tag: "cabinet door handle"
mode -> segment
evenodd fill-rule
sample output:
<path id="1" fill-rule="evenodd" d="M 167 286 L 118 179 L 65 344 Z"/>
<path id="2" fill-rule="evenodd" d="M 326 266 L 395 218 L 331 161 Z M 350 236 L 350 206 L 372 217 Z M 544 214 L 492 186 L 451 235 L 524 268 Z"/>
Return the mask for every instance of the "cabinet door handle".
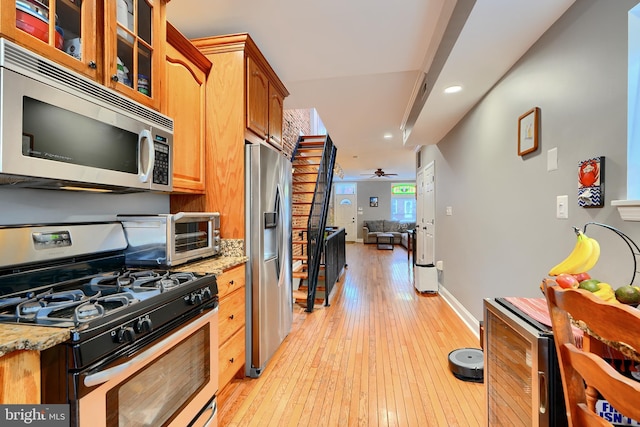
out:
<path id="1" fill-rule="evenodd" d="M 111 76 L 111 80 L 114 82 L 118 82 L 119 80 L 118 76 L 114 74 L 114 75 Z"/>
<path id="2" fill-rule="evenodd" d="M 229 281 L 229 285 L 234 285 L 234 280 L 230 280 L 232 281 Z"/>
<path id="3" fill-rule="evenodd" d="M 97 65 L 95 61 L 89 61 L 88 66 L 93 69 L 96 69 L 97 67 Z"/>
<path id="4" fill-rule="evenodd" d="M 230 358 L 232 359 L 229 359 L 230 363 L 234 363 L 234 358 Z"/>
<path id="5" fill-rule="evenodd" d="M 233 320 L 234 319 L 234 315 L 233 314 L 229 316 L 229 319 Z"/>

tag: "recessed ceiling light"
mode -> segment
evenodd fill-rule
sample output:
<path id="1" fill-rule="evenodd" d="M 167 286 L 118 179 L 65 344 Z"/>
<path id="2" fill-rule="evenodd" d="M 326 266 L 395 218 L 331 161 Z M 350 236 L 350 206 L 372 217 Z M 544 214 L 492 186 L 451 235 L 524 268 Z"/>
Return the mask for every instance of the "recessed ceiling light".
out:
<path id="1" fill-rule="evenodd" d="M 458 85 L 453 85 L 444 89 L 444 92 L 449 94 L 452 93 L 456 93 L 461 91 L 462 90 L 462 86 Z"/>
<path id="2" fill-rule="evenodd" d="M 390 133 L 386 133 L 383 135 L 384 139 L 391 139 L 393 135 Z"/>

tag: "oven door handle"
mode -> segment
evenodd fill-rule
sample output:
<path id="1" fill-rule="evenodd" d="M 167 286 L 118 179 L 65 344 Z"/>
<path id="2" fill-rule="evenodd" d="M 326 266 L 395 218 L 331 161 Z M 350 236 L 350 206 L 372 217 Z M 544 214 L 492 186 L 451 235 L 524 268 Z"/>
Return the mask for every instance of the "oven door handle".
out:
<path id="1" fill-rule="evenodd" d="M 106 382 L 112 379 L 119 374 L 129 369 L 133 366 L 139 363 L 148 363 L 147 360 L 153 357 L 164 349 L 168 348 L 171 342 L 198 329 L 210 321 L 209 316 L 205 315 L 185 326 L 180 328 L 179 330 L 158 342 L 154 345 L 128 361 L 119 365 L 88 375 L 84 379 L 84 385 L 88 387 L 92 387 Z M 216 307 L 212 312 L 218 311 Z"/>

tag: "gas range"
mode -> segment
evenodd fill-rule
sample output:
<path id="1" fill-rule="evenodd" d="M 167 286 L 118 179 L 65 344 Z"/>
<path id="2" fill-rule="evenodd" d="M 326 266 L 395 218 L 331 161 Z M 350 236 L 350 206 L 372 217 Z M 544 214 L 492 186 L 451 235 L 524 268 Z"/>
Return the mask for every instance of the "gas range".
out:
<path id="1" fill-rule="evenodd" d="M 66 328 L 70 329 L 70 340 L 65 344 L 73 350 L 73 368 L 80 368 L 117 352 L 177 327 L 206 310 L 217 307 L 217 285 L 214 276 L 126 265 L 124 250 L 127 245 L 122 226 L 118 223 L 12 227 L 0 228 L 0 242 L 13 242 L 12 248 L 0 247 L 0 291 L 0 322 Z"/>
<path id="2" fill-rule="evenodd" d="M 193 273 L 146 270 L 133 270 L 127 269 L 122 271 L 114 271 L 76 280 L 70 283 L 46 285 L 42 290 L 32 290 L 0 298 L 0 321 L 14 321 L 20 323 L 30 323 L 49 326 L 72 327 L 82 330 L 99 321 L 103 322 L 122 312 L 134 310 L 152 299 L 154 304 L 171 292 L 188 285 L 197 278 Z M 193 304 L 212 298 L 211 288 L 205 287 L 185 296 L 187 303 Z M 136 329 L 146 330 L 152 327 L 148 322 L 141 322 L 145 324 Z"/>

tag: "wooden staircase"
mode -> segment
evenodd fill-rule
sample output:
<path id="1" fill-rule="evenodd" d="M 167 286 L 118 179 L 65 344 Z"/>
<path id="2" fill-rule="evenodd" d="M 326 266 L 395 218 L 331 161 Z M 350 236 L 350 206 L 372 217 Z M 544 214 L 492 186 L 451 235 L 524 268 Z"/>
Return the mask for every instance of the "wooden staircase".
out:
<path id="1" fill-rule="evenodd" d="M 292 163 L 293 167 L 292 188 L 292 208 L 293 262 L 302 261 L 301 265 L 293 270 L 293 279 L 300 279 L 300 286 L 294 293 L 295 302 L 300 305 L 306 307 L 307 303 L 309 273 L 308 268 L 308 242 L 307 238 L 309 217 L 316 185 L 320 163 L 324 147 L 325 136 L 302 136 L 297 149 Z M 315 299 L 315 304 L 321 304 L 324 299 L 324 287 L 319 284 Z M 321 267 L 319 278 L 323 279 L 324 275 Z"/>

